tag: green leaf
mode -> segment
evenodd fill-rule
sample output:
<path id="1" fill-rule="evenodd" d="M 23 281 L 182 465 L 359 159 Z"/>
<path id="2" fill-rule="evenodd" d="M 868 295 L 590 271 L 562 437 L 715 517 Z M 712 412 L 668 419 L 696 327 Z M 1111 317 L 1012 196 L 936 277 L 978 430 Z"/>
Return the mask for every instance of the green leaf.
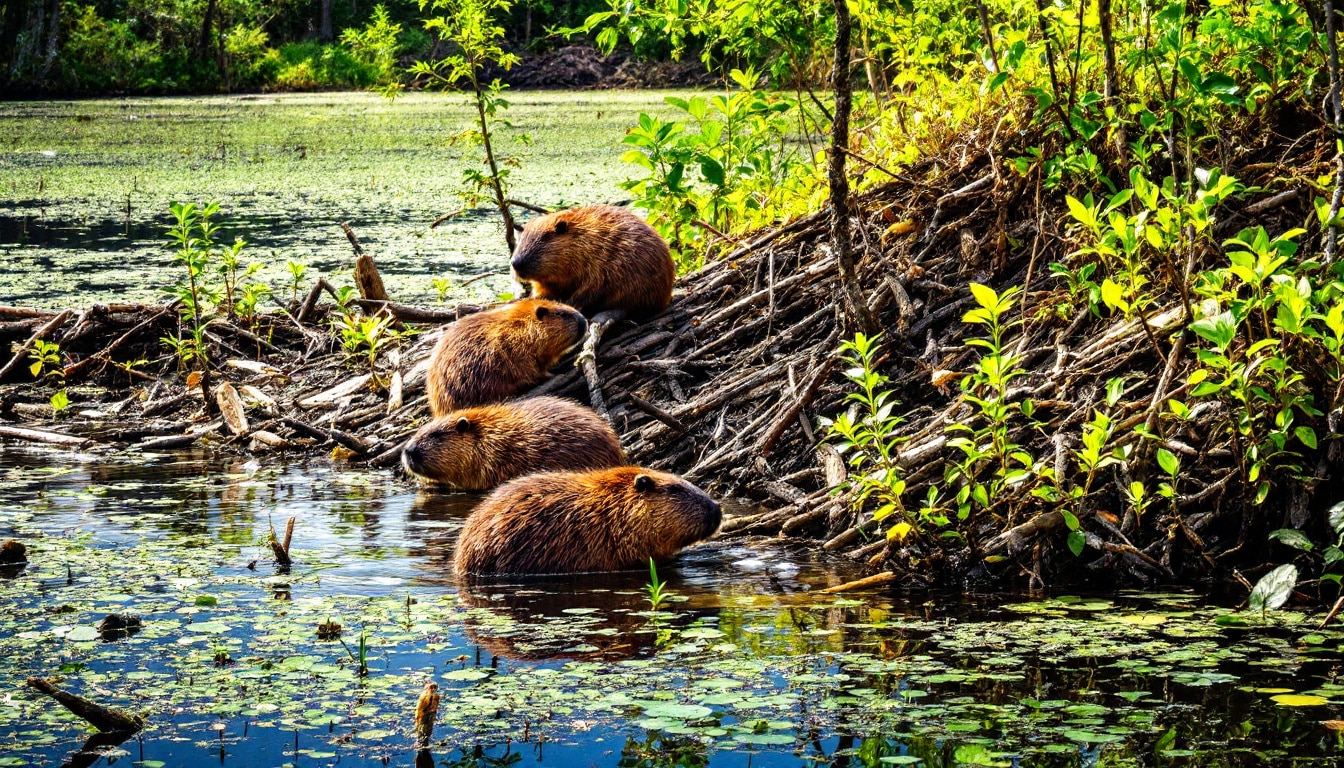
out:
<path id="1" fill-rule="evenodd" d="M 1256 583 L 1249 597 L 1249 604 L 1252 609 L 1267 610 L 1275 610 L 1282 607 L 1287 601 L 1296 583 L 1298 576 L 1298 570 L 1294 564 L 1285 564 L 1268 572 Z"/>
<path id="2" fill-rule="evenodd" d="M 83 625 L 73 628 L 66 636 L 66 640 L 74 642 L 85 642 L 94 641 L 98 639 L 100 635 L 97 629 L 91 626 Z"/>
<path id="3" fill-rule="evenodd" d="M 1308 448 L 1313 450 L 1317 448 L 1317 438 L 1314 430 L 1310 427 L 1304 425 L 1295 427 L 1294 432 L 1295 436 Z"/>
<path id="4" fill-rule="evenodd" d="M 55 412 L 61 412 L 69 406 L 69 398 L 66 390 L 59 390 L 50 397 L 50 402 Z"/>
<path id="5" fill-rule="evenodd" d="M 1085 534 L 1080 531 L 1072 531 L 1069 535 L 1067 541 L 1069 550 L 1076 556 L 1081 556 L 1085 546 L 1086 540 Z"/>
<path id="6" fill-rule="evenodd" d="M 1315 547 L 1308 537 L 1302 532 L 1298 530 L 1285 528 L 1272 531 L 1268 535 L 1270 539 L 1279 541 L 1284 544 L 1303 551 L 1310 551 Z"/>
<path id="7" fill-rule="evenodd" d="M 1328 522 L 1332 529 L 1337 533 L 1344 533 L 1344 500 L 1332 506 L 1328 512 Z"/>
<path id="8" fill-rule="evenodd" d="M 979 305 L 992 313 L 997 309 L 999 297 L 997 293 L 992 289 L 982 284 L 972 282 L 969 287 L 976 301 Z"/>
<path id="9" fill-rule="evenodd" d="M 702 176 L 708 181 L 716 186 L 723 186 L 725 177 L 725 173 L 721 164 L 715 159 L 709 157 L 705 157 L 700 160 L 700 165 Z"/>
<path id="10" fill-rule="evenodd" d="M 1180 461 L 1172 452 L 1164 448 L 1158 448 L 1156 454 L 1158 462 L 1163 471 L 1169 475 L 1174 476 L 1178 474 L 1180 466 Z"/>
<path id="11" fill-rule="evenodd" d="M 1120 285 L 1108 278 L 1103 281 L 1101 288 L 1101 295 L 1103 302 L 1108 308 L 1126 313 L 1130 310 L 1130 304 L 1123 298 L 1123 290 Z"/>
<path id="12" fill-rule="evenodd" d="M 447 680 L 462 681 L 474 681 L 483 679 L 490 676 L 490 672 L 477 668 L 466 668 L 445 673 L 442 677 Z"/>
<path id="13" fill-rule="evenodd" d="M 1225 311 L 1220 314 L 1193 322 L 1190 326 L 1191 330 L 1206 340 L 1211 342 L 1221 351 L 1225 351 L 1231 343 L 1236 334 L 1237 321 L 1230 311 Z"/>

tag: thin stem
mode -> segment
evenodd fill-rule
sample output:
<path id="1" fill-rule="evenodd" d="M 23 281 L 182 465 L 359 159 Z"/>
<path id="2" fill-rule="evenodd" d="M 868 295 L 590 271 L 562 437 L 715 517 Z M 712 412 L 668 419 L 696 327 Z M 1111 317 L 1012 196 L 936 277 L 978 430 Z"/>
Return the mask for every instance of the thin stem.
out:
<path id="1" fill-rule="evenodd" d="M 1341 200 L 1344 196 L 1344 152 L 1341 146 L 1341 138 L 1344 134 L 1341 124 L 1341 79 L 1336 28 L 1336 19 L 1332 0 L 1324 0 L 1330 88 L 1328 99 L 1331 114 L 1330 121 L 1334 134 L 1336 169 L 1336 178 L 1331 200 L 1324 252 L 1324 259 L 1327 264 L 1334 261 L 1337 244 L 1337 226 L 1335 222 L 1340 212 Z"/>
<path id="2" fill-rule="evenodd" d="M 511 254 L 516 249 L 515 223 L 503 190 L 489 132 L 484 100 L 478 77 L 478 66 L 474 57 L 468 60 L 471 70 L 471 78 L 475 99 L 483 145 L 490 172 L 490 184 L 495 196 L 495 200 L 503 218 L 505 227 L 505 238 Z"/>

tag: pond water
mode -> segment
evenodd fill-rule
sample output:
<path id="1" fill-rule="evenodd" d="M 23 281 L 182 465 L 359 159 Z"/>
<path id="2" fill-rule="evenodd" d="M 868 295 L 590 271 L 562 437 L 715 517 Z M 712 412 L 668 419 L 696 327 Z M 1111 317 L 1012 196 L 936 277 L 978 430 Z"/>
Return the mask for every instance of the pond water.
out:
<path id="1" fill-rule="evenodd" d="M 307 285 L 319 274 L 335 277 L 334 284 L 348 284 L 353 256 L 338 223 L 348 220 L 380 267 L 390 294 L 399 301 L 437 301 L 433 278 L 466 279 L 486 273 L 500 274 L 450 293 L 447 300 L 478 300 L 509 289 L 506 247 L 498 215 L 481 206 L 432 229 L 433 220 L 462 208 L 463 171 L 479 167 L 479 148 L 459 136 L 477 118 L 462 95 L 418 92 L 391 102 L 375 94 L 358 92 L 6 103 L 0 114 L 0 303 L 52 306 L 82 305 L 93 300 L 154 300 L 177 278 L 165 242 L 169 203 L 220 200 L 224 242 L 240 237 L 251 243 L 243 255 L 264 265 L 260 276 L 288 299 L 288 260 L 305 262 Z M 499 131 L 497 153 L 522 159 L 510 173 L 513 196 L 547 207 L 628 199 L 618 184 L 630 174 L 620 159 L 622 137 L 642 112 L 666 115 L 665 92 L 521 92 L 510 94 L 506 116 L 517 129 Z M 518 145 L 517 134 L 530 135 L 531 146 Z"/>
<path id="2" fill-rule="evenodd" d="M 474 498 L 418 491 L 401 477 L 317 461 L 259 466 L 191 454 L 148 456 L 21 451 L 0 445 L 0 538 L 17 537 L 30 547 L 29 565 L 0 575 L 0 765 L 48 765 L 66 759 L 90 734 L 78 719 L 22 685 L 31 674 L 59 678 L 62 687 L 108 704 L 148 713 L 147 729 L 101 756 L 74 758 L 73 764 L 276 766 L 720 766 L 1045 765 L 1049 766 L 1333 764 L 1340 759 L 1344 687 L 1337 679 L 1343 631 L 1318 629 L 1319 615 L 1241 613 L 1182 592 L 1090 596 L 934 595 L 885 590 L 822 595 L 820 589 L 861 575 L 853 567 L 770 542 L 713 541 L 686 551 L 660 573 L 673 597 L 652 611 L 643 573 L 453 585 L 450 572 L 453 539 Z M 430 752 L 417 755 L 411 733 L 416 698 L 427 680 L 441 686 L 440 717 Z M 276 567 L 264 535 L 296 517 L 291 570 Z M 142 626 L 127 638 L 101 638 L 94 625 L 110 613 L 137 615 Z M 320 639 L 318 625 L 340 624 L 339 638 Z"/>

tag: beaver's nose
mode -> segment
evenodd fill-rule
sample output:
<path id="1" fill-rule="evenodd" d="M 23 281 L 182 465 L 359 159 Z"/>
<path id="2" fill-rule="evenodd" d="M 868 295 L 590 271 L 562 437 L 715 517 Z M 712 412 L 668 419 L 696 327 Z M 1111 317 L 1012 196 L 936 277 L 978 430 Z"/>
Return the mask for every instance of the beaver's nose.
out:
<path id="1" fill-rule="evenodd" d="M 519 277 L 526 277 L 530 264 L 531 260 L 526 253 L 520 251 L 515 253 L 511 259 L 510 263 L 513 270 Z"/>
<path id="2" fill-rule="evenodd" d="M 415 471 L 421 466 L 424 457 L 422 449 L 417 444 L 413 444 L 408 446 L 404 449 L 402 457 L 404 466 L 411 471 Z"/>
<path id="3" fill-rule="evenodd" d="M 720 504 L 716 502 L 711 502 L 712 506 L 710 513 L 708 516 L 708 522 L 712 530 L 717 530 L 721 524 L 722 520 L 722 513 Z"/>

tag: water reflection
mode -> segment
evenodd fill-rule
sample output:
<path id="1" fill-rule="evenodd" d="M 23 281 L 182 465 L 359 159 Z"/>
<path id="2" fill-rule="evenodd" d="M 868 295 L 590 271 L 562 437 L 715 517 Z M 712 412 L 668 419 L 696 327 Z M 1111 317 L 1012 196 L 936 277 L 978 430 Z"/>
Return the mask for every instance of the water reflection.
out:
<path id="1" fill-rule="evenodd" d="M 642 572 L 557 578 L 501 578 L 459 587 L 450 578 L 454 537 L 479 497 L 418 489 L 394 476 L 319 460 L 270 465 L 215 461 L 198 454 L 152 457 L 17 451 L 0 445 L 0 540 L 20 530 L 38 545 L 31 564 L 0 586 L 11 609 L 0 617 L 1 684 L 60 668 L 72 686 L 152 708 L 156 729 L 130 750 L 141 759 L 185 766 L 222 758 L 225 765 L 424 764 L 400 729 L 425 679 L 439 680 L 450 715 L 428 760 L 437 765 L 667 766 L 880 765 L 1140 765 L 1160 754 L 1174 764 L 1244 766 L 1299 755 L 1330 762 L 1340 757 L 1340 736 L 1327 724 L 1341 715 L 1338 655 L 1344 632 L 1305 625 L 1223 626 L 1203 601 L 1185 593 L 1026 602 L 1013 596 L 867 594 L 819 599 L 816 590 L 858 576 L 855 568 L 772 542 L 713 541 L 687 550 L 660 572 L 677 601 L 651 613 Z M 28 762 L 55 763 L 85 737 L 80 727 L 17 695 L 13 706 L 0 699 L 0 743 L 20 745 Z M 115 613 L 142 615 L 142 630 L 111 643 L 67 642 L 62 634 Z M 328 619 L 341 622 L 346 646 L 369 637 L 372 673 L 359 679 L 341 642 L 318 642 L 314 627 Z M 275 573 L 263 538 L 295 517 L 294 569 Z M 1274 705 L 1270 691 L 1317 691 L 1327 703 L 1307 710 Z M 233 658 L 226 668 L 213 663 L 220 649 Z"/>

